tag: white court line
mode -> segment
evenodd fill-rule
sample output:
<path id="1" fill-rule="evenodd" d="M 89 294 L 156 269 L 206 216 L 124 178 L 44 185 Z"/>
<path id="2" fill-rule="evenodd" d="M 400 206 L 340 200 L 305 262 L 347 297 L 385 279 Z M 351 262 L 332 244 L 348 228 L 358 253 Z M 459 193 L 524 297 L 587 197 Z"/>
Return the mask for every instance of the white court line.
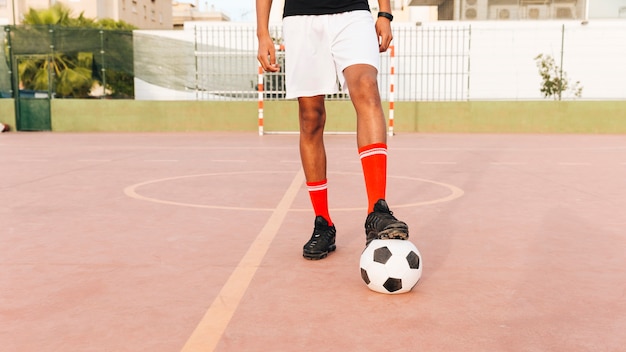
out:
<path id="1" fill-rule="evenodd" d="M 109 162 L 112 160 L 110 159 L 79 159 L 78 162 Z"/>
<path id="2" fill-rule="evenodd" d="M 243 163 L 247 162 L 247 160 L 235 159 L 213 159 L 209 161 L 212 162 L 230 162 Z"/>
<path id="3" fill-rule="evenodd" d="M 216 347 L 263 259 L 271 243 L 276 235 L 298 192 L 305 180 L 303 171 L 301 168 L 267 222 L 216 297 L 184 346 L 181 352 L 213 351 Z"/>
<path id="4" fill-rule="evenodd" d="M 560 166 L 587 166 L 591 165 L 591 163 L 581 162 L 558 162 L 557 164 Z"/>
<path id="5" fill-rule="evenodd" d="M 491 162 L 492 165 L 506 165 L 504 166 L 511 165 L 525 165 L 528 163 L 524 162 Z"/>
<path id="6" fill-rule="evenodd" d="M 179 202 L 144 196 L 139 193 L 138 189 L 146 185 L 176 180 L 199 177 L 250 174 L 260 174 L 293 173 L 286 171 L 245 171 L 241 172 L 213 173 L 206 174 L 189 175 L 157 179 L 143 182 L 129 186 L 124 189 L 124 193 L 128 196 L 135 199 L 178 206 L 184 206 L 198 208 L 239 210 L 260 211 L 274 211 L 274 208 L 238 207 L 219 205 L 199 204 Z M 411 181 L 424 182 L 447 188 L 450 192 L 447 196 L 418 202 L 402 204 L 396 204 L 393 206 L 397 208 L 404 207 L 413 207 L 450 201 L 460 197 L 464 194 L 463 190 L 453 185 L 430 180 L 405 176 L 400 176 L 388 175 L 389 178 L 395 178 L 406 179 Z M 365 208 L 357 207 L 352 208 L 332 208 L 331 211 L 361 211 Z M 354 175 L 362 175 L 362 173 L 346 172 L 334 172 L 331 174 Z M 310 207 L 305 208 L 291 208 L 290 211 L 310 211 Z"/>
<path id="7" fill-rule="evenodd" d="M 430 165 L 453 165 L 457 164 L 457 162 L 439 161 L 422 161 L 421 164 Z"/>
<path id="8" fill-rule="evenodd" d="M 144 160 L 144 162 L 177 162 L 180 160 L 172 159 L 147 159 L 149 160 Z"/>

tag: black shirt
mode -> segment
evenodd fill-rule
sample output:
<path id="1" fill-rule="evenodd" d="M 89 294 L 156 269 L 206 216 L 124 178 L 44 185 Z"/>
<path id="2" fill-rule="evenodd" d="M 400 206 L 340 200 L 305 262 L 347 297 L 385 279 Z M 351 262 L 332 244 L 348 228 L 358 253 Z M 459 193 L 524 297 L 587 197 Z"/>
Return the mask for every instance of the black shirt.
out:
<path id="1" fill-rule="evenodd" d="M 358 10 L 365 10 L 370 11 L 369 7 L 368 0 L 285 0 L 285 4 L 284 8 L 283 17 L 298 15 L 317 15 L 334 14 Z"/>

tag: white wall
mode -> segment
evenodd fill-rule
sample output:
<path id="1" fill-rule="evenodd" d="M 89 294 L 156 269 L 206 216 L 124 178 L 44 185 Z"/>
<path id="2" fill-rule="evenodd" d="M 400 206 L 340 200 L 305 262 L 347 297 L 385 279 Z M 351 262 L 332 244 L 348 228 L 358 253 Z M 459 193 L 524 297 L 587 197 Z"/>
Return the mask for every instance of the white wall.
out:
<path id="1" fill-rule="evenodd" d="M 593 19 L 620 18 L 626 16 L 626 0 L 597 0 L 589 2 L 589 18 Z"/>
<path id="2" fill-rule="evenodd" d="M 580 81 L 583 88 L 582 99 L 626 99 L 626 21 L 590 21 L 586 26 L 577 21 L 563 23 L 552 21 L 544 22 L 520 22 L 508 24 L 492 22 L 472 23 L 470 70 L 470 99 L 542 99 L 539 89 L 541 82 L 534 58 L 539 54 L 551 55 L 560 65 L 563 24 L 565 27 L 563 69 L 567 74 L 571 81 Z"/>

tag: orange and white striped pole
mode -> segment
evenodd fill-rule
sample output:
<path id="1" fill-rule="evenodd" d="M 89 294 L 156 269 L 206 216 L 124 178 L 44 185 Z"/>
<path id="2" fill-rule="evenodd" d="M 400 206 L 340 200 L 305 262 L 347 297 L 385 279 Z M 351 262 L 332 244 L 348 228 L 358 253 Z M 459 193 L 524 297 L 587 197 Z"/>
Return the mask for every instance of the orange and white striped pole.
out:
<path id="1" fill-rule="evenodd" d="M 263 97 L 264 93 L 263 74 L 263 69 L 261 65 L 259 65 L 258 70 L 258 90 L 257 88 L 258 94 L 258 132 L 261 137 L 264 133 L 263 127 L 264 111 L 264 104 Z"/>
<path id="2" fill-rule="evenodd" d="M 388 48 L 390 49 L 389 66 L 390 64 L 389 88 L 389 118 L 388 135 L 393 137 L 394 133 L 394 102 L 395 80 L 395 47 L 396 46 L 392 45 Z"/>

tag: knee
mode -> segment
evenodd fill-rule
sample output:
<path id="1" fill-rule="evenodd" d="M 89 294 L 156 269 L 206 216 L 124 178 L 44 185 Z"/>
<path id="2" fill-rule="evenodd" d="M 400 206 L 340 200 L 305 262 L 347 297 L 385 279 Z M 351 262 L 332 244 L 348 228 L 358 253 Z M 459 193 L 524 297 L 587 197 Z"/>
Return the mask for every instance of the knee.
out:
<path id="1" fill-rule="evenodd" d="M 375 98 L 379 97 L 377 76 L 367 75 L 362 75 L 353 81 L 348 85 L 348 89 L 351 95 L 358 96 L 362 98 Z"/>
<path id="2" fill-rule="evenodd" d="M 319 108 L 314 108 L 312 109 L 302 109 L 299 114 L 300 124 L 300 132 L 307 135 L 313 135 L 324 132 L 323 131 L 325 123 L 325 113 L 323 109 Z"/>

